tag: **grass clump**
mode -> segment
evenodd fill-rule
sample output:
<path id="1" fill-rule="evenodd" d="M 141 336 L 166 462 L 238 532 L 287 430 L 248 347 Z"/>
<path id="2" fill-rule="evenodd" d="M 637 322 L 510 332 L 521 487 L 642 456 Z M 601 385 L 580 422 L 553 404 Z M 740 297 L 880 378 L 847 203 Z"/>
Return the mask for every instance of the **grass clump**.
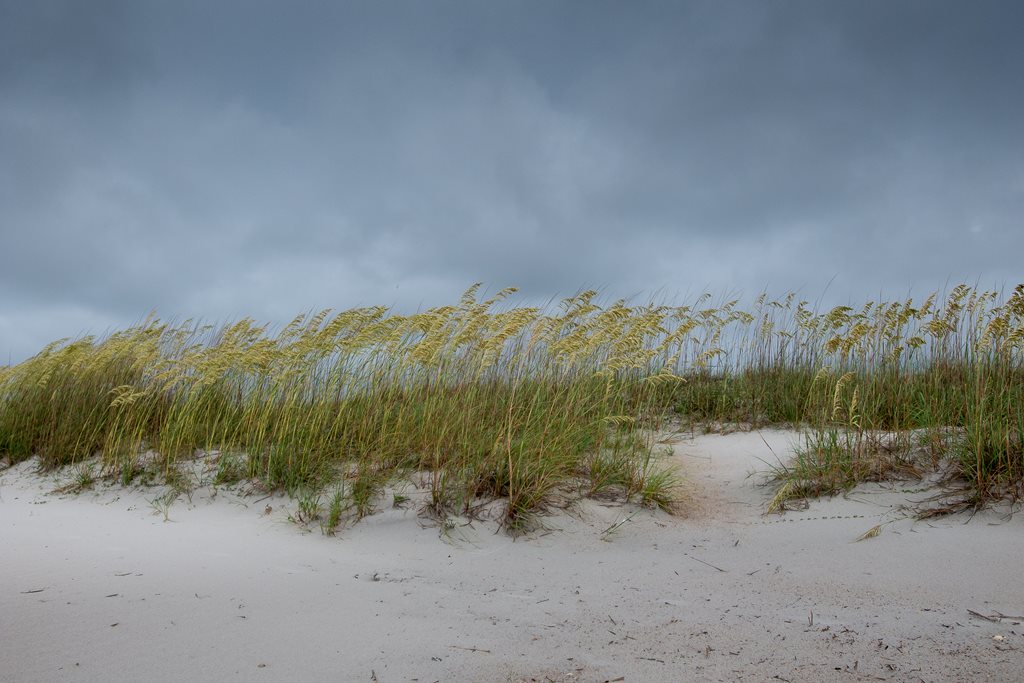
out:
<path id="1" fill-rule="evenodd" d="M 329 505 L 326 519 L 322 525 L 322 532 L 326 535 L 334 535 L 342 520 L 342 516 L 346 508 L 344 492 L 340 487 L 332 495 Z"/>

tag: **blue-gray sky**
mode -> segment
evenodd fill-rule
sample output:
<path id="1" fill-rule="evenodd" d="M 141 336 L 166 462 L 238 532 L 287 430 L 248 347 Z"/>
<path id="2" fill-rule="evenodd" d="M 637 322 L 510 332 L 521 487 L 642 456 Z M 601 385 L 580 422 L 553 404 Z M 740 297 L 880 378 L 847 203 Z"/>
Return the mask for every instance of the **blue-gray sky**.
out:
<path id="1" fill-rule="evenodd" d="M 1017 1 L 669 2 L 413 2 L 0 0 L 0 363 L 25 358 L 51 339 L 130 324 L 154 309 L 164 316 L 280 320 L 312 308 L 391 303 L 401 308 L 448 303 L 474 281 L 522 287 L 525 296 L 542 299 L 596 286 L 611 295 L 801 289 L 812 300 L 829 285 L 830 297 L 864 299 L 882 292 L 922 292 L 961 280 L 1011 287 L 1024 279 L 1024 6 Z"/>

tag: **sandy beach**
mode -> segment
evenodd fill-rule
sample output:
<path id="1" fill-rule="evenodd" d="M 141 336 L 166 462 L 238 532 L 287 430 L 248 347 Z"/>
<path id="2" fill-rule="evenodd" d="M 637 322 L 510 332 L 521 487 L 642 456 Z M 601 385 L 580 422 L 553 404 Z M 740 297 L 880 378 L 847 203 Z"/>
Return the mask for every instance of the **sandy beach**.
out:
<path id="1" fill-rule="evenodd" d="M 463 520 L 444 530 L 409 509 L 385 509 L 330 538 L 289 521 L 297 503 L 278 496 L 262 499 L 202 488 L 163 512 L 151 502 L 160 490 L 99 487 L 78 495 L 53 494 L 57 479 L 35 474 L 31 460 L 0 473 L 0 679 L 7 681 L 421 681 L 1024 681 L 1024 518 L 1005 508 L 915 523 L 907 506 L 932 495 L 915 482 L 863 485 L 845 497 L 811 501 L 808 509 L 764 516 L 772 489 L 763 485 L 768 462 L 786 457 L 796 437 L 791 431 L 761 432 L 679 437 L 672 456 L 688 480 L 689 500 L 683 516 L 592 500 L 544 519 L 546 529 L 513 540 L 492 522 Z M 856 540 L 878 524 L 878 536 Z"/>

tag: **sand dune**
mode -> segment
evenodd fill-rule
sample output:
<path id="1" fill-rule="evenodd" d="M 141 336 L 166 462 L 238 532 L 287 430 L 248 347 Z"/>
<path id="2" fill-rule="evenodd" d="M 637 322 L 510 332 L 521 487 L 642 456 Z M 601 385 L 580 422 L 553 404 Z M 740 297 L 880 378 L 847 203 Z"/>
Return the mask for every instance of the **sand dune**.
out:
<path id="1" fill-rule="evenodd" d="M 206 489 L 174 505 L 166 518 L 150 504 L 155 491 L 106 488 L 72 497 L 51 494 L 55 481 L 32 474 L 30 461 L 0 474 L 0 681 L 264 680 L 269 681 L 768 681 L 871 680 L 903 681 L 1024 680 L 1024 623 L 998 615 L 1024 615 L 1024 520 L 1000 510 L 915 523 L 903 506 L 929 495 L 912 483 L 863 486 L 845 498 L 813 501 L 806 510 L 767 517 L 762 514 L 772 491 L 760 485 L 766 461 L 786 456 L 794 436 L 791 432 L 769 431 L 680 439 L 674 455 L 691 482 L 691 501 L 684 517 L 591 501 L 545 520 L 549 530 L 512 540 L 489 522 L 459 523 L 442 533 L 409 510 L 388 509 L 330 538 L 287 521 L 296 504 L 280 497 L 261 500 Z M 881 534 L 858 543 L 855 539 L 880 523 Z"/>

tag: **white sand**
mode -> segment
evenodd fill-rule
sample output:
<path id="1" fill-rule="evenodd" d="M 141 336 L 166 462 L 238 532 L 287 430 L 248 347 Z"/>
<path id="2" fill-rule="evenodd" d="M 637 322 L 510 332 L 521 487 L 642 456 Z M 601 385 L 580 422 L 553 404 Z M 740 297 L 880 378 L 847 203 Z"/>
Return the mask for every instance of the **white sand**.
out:
<path id="1" fill-rule="evenodd" d="M 762 517 L 770 491 L 746 475 L 776 454 L 784 457 L 793 435 L 784 431 L 698 437 L 676 444 L 676 455 L 695 486 L 695 503 L 686 519 L 634 508 L 585 503 L 578 518 L 562 513 L 547 520 L 553 532 L 513 541 L 486 522 L 453 529 L 446 537 L 422 525 L 414 511 L 387 510 L 332 538 L 302 531 L 286 519 L 295 505 L 279 498 L 262 501 L 206 493 L 174 505 L 168 522 L 147 503 L 157 492 L 107 489 L 74 497 L 47 494 L 54 482 L 31 475 L 29 463 L 0 474 L 0 681 L 264 680 L 269 681 L 811 681 L 834 680 L 939 681 L 1024 680 L 1024 625 L 1017 620 L 985 621 L 967 613 L 1024 615 L 1024 518 L 1007 519 L 996 511 L 914 524 L 897 506 L 927 496 L 908 485 L 863 487 L 846 499 L 814 501 L 806 511 Z M 877 538 L 854 543 L 860 533 L 888 521 Z M 602 539 L 602 530 L 632 514 L 618 532 Z"/>

